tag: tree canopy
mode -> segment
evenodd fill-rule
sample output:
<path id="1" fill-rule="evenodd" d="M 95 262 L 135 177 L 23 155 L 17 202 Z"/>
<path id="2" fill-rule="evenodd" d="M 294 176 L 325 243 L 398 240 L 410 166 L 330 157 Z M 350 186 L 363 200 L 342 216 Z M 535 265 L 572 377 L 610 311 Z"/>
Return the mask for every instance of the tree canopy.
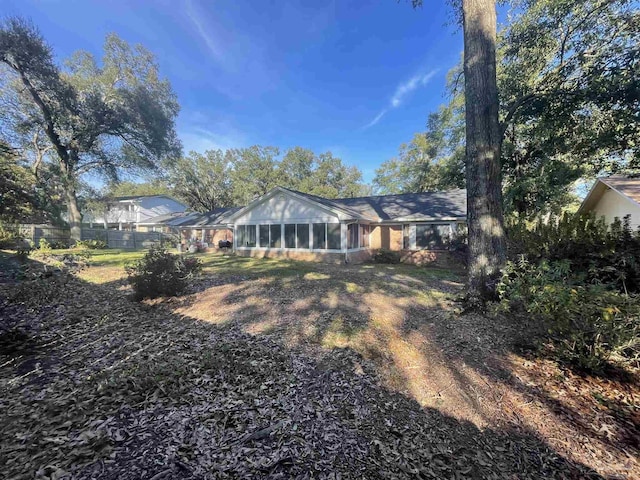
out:
<path id="1" fill-rule="evenodd" d="M 574 199 L 574 185 L 577 180 L 604 173 L 640 172 L 640 53 L 640 14 L 629 0 L 527 0 L 518 4 L 512 20 L 500 33 L 498 39 L 498 68 L 497 72 L 502 138 L 501 158 L 505 207 L 508 212 L 530 217 L 546 211 L 558 211 Z M 464 144 L 464 93 L 458 82 L 460 65 L 450 72 L 448 87 L 450 101 L 428 117 L 426 133 L 416 134 L 408 149 L 403 143 L 398 158 L 385 162 L 377 172 L 373 185 L 381 192 L 414 191 L 449 188 L 457 184 L 449 179 L 464 177 L 464 165 L 459 156 Z M 442 139 L 443 146 L 434 139 Z"/>
<path id="2" fill-rule="evenodd" d="M 3 70 L 0 100 L 0 136 L 11 145 L 22 150 L 25 158 L 31 157 L 36 170 L 41 163 L 50 163 L 64 189 L 73 239 L 78 239 L 81 218 L 76 192 L 84 175 L 91 174 L 116 179 L 121 171 L 142 171 L 152 169 L 180 153 L 180 145 L 175 132 L 174 121 L 179 109 L 177 101 L 168 81 L 161 78 L 153 55 L 142 46 L 131 46 L 114 34 L 107 35 L 101 62 L 88 52 L 78 51 L 61 66 L 54 62 L 52 49 L 33 25 L 19 18 L 11 18 L 0 24 L 0 64 Z"/>
<path id="3" fill-rule="evenodd" d="M 227 150 L 212 150 L 201 153 L 192 152 L 178 161 L 170 170 L 168 177 L 168 183 L 174 187 L 176 196 L 183 200 L 194 210 L 205 211 L 220 207 L 237 206 L 245 205 L 278 185 L 307 193 L 333 198 L 358 196 L 366 193 L 366 188 L 362 183 L 362 174 L 357 167 L 344 165 L 341 159 L 328 152 L 319 155 L 310 150 L 299 147 L 291 148 L 282 155 L 277 147 L 256 145 L 251 147 Z"/>

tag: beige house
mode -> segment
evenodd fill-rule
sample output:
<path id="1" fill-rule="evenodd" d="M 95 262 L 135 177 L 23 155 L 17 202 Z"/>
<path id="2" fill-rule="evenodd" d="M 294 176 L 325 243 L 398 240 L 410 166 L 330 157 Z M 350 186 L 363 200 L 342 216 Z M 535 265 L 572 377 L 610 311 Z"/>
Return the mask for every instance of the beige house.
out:
<path id="1" fill-rule="evenodd" d="M 633 230 L 637 229 L 640 225 L 640 178 L 632 178 L 621 176 L 599 177 L 580 207 L 579 212 L 584 213 L 594 212 L 598 217 L 605 217 L 606 223 L 611 223 L 617 218 L 622 220 L 625 216 L 630 215 L 630 225 Z"/>
<path id="2" fill-rule="evenodd" d="M 218 225 L 225 222 L 234 230 L 234 249 L 237 255 L 257 257 L 282 257 L 306 260 L 355 263 L 365 261 L 381 248 L 399 252 L 403 262 L 420 264 L 447 259 L 449 250 L 449 243 L 458 230 L 466 226 L 466 190 L 460 190 L 338 199 L 329 199 L 277 187 L 248 205 L 215 220 Z"/>

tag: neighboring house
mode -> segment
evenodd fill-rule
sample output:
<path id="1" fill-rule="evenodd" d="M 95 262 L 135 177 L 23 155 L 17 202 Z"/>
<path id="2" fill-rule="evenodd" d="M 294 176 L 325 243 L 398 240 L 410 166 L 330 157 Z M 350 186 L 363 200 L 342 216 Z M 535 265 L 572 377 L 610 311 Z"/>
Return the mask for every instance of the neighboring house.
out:
<path id="1" fill-rule="evenodd" d="M 233 228 L 235 253 L 245 256 L 277 257 L 340 262 L 360 262 L 370 258 L 380 248 L 400 252 L 403 261 L 411 263 L 424 263 L 436 260 L 448 253 L 448 243 L 455 233 L 466 226 L 466 192 L 462 190 L 340 199 L 328 199 L 278 187 L 240 209 L 209 212 L 211 217 L 201 219 L 198 230 L 195 221 L 188 222 L 190 228 L 197 230 L 196 235 L 207 237 L 209 230 L 222 230 Z"/>
<path id="2" fill-rule="evenodd" d="M 621 221 L 625 216 L 630 215 L 630 224 L 633 229 L 637 229 L 640 225 L 640 178 L 632 178 L 621 176 L 599 177 L 580 207 L 579 213 L 588 213 L 593 212 L 599 217 L 605 217 L 606 223 L 611 223 L 618 217 Z"/>
<path id="3" fill-rule="evenodd" d="M 154 226 L 161 226 L 163 222 L 151 221 L 156 217 L 174 214 L 184 212 L 188 207 L 177 200 L 165 195 L 149 195 L 147 196 L 134 196 L 118 197 L 112 198 L 105 202 L 105 211 L 100 215 L 96 215 L 91 219 L 93 223 L 98 223 L 102 224 L 107 228 L 116 228 L 120 230 L 129 230 L 152 231 Z"/>

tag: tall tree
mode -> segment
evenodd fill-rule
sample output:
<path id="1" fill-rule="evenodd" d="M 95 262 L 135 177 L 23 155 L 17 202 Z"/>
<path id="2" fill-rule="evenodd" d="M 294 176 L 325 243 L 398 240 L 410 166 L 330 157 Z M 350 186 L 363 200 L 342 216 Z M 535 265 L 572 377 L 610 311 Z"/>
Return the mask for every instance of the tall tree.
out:
<path id="1" fill-rule="evenodd" d="M 186 202 L 192 210 L 204 212 L 218 208 L 232 206 L 231 165 L 230 156 L 221 150 L 209 150 L 201 154 L 192 151 L 188 156 L 181 159 L 172 167 L 169 180 L 173 184 L 176 195 Z"/>
<path id="2" fill-rule="evenodd" d="M 497 32 L 495 0 L 453 0 L 453 5 L 461 14 L 464 42 L 465 120 L 466 142 L 465 164 L 467 195 L 467 206 L 469 257 L 468 280 L 468 298 L 470 306 L 476 306 L 493 294 L 495 281 L 506 258 L 506 241 L 504 229 L 502 197 L 502 183 L 500 163 L 501 131 L 498 116 L 499 107 L 496 72 L 496 44 Z M 414 7 L 422 6 L 424 0 L 411 0 Z"/>
<path id="3" fill-rule="evenodd" d="M 22 19 L 13 18 L 5 21 L 0 27 L 0 64 L 4 65 L 3 85 L 2 92 L 11 94 L 11 98 L 2 104 L 13 108 L 2 110 L 0 125 L 2 136 L 46 139 L 51 151 L 41 156 L 40 161 L 51 161 L 65 193 L 72 239 L 80 240 L 81 213 L 78 203 L 77 192 L 82 177 L 89 173 L 115 178 L 123 170 L 150 170 L 164 160 L 179 155 L 180 145 L 175 133 L 174 121 L 179 109 L 175 96 L 168 82 L 160 78 L 153 55 L 140 46 L 132 47 L 112 33 L 106 38 L 101 65 L 89 52 L 78 52 L 62 67 L 55 64 L 51 49 L 36 28 Z"/>
<path id="4" fill-rule="evenodd" d="M 506 259 L 506 241 L 503 220 L 502 187 L 500 161 L 501 133 L 498 117 L 498 97 L 496 71 L 496 11 L 495 0 L 462 0 L 464 43 L 465 114 L 466 122 L 466 159 L 465 163 L 467 195 L 469 263 L 468 272 L 468 296 L 471 304 L 480 302 L 495 290 L 493 285 Z"/>

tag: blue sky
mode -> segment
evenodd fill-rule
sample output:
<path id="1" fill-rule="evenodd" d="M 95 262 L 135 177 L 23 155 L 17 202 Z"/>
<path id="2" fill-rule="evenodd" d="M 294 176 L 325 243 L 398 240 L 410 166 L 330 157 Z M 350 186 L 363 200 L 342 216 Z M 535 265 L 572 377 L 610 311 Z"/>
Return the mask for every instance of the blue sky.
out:
<path id="1" fill-rule="evenodd" d="M 428 1 L 422 9 L 413 10 L 408 0 L 319 1 L 266 0 L 254 1 L 157 0 L 145 2 L 130 0 L 91 1 L 87 0 L 1 0 L 3 14 L 27 16 L 38 26 L 61 60 L 79 48 L 99 55 L 106 33 L 115 32 L 130 43 L 141 43 L 156 55 L 162 75 L 168 78 L 178 96 L 182 109 L 176 126 L 186 151 L 249 146 L 254 144 L 279 146 L 283 149 L 298 145 L 319 152 L 330 151 L 363 171 L 366 182 L 371 180 L 378 165 L 396 154 L 401 143 L 411 139 L 413 133 L 424 130 L 427 115 L 445 101 L 444 90 L 447 71 L 459 60 L 462 50 L 462 34 L 452 22 L 448 1 Z"/>

